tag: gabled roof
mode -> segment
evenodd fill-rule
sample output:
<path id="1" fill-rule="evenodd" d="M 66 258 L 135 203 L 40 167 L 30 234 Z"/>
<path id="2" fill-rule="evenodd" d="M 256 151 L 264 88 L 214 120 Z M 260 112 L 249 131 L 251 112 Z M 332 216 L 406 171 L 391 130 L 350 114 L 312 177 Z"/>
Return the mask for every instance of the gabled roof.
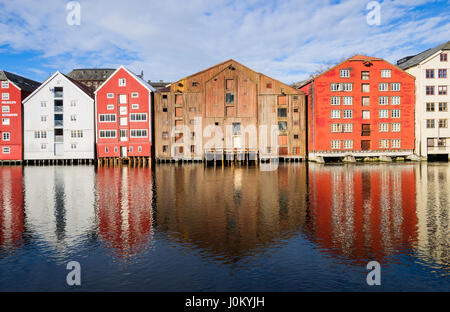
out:
<path id="1" fill-rule="evenodd" d="M 424 51 L 416 55 L 412 56 L 408 56 L 404 58 L 397 61 L 397 66 L 404 70 L 417 65 L 442 50 L 450 50 L 450 41 L 447 42 L 430 49 Z"/>
<path id="2" fill-rule="evenodd" d="M 23 91 L 32 92 L 38 88 L 41 84 L 41 83 L 35 81 L 6 71 L 0 71 L 0 80 L 8 80 L 10 81 L 19 88 Z"/>
<path id="3" fill-rule="evenodd" d="M 22 102 L 25 103 L 44 87 L 44 86 L 58 75 L 60 75 L 66 79 L 88 96 L 93 99 L 94 99 L 94 95 L 85 86 L 70 78 L 58 71 L 57 70 L 54 74 L 47 79 L 36 89 L 26 98 Z"/>
<path id="4" fill-rule="evenodd" d="M 113 72 L 114 74 L 115 69 L 105 68 L 88 68 L 90 69 L 84 68 L 86 69 L 75 69 L 66 75 L 67 76 L 75 80 L 82 81 L 87 81 L 92 80 L 103 81 L 107 79 Z"/>
<path id="5" fill-rule="evenodd" d="M 114 71 L 95 91 L 94 94 L 96 94 L 112 77 L 121 69 L 123 69 L 135 79 L 139 82 L 146 88 L 150 91 L 153 92 L 155 91 L 155 88 L 153 87 L 147 82 L 142 78 L 134 73 L 130 70 L 125 67 L 125 66 L 122 65 Z"/>

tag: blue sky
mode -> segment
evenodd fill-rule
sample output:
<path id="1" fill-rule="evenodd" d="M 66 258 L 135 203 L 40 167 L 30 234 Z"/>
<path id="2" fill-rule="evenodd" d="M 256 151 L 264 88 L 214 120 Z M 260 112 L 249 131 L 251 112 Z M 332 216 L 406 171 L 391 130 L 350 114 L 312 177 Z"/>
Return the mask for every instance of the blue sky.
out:
<path id="1" fill-rule="evenodd" d="M 57 70 L 67 73 L 74 68 L 104 67 L 113 68 L 123 64 L 138 73 L 143 69 L 146 79 L 172 81 L 176 80 L 231 58 L 288 84 L 305 79 L 312 73 L 358 53 L 384 58 L 392 63 L 406 55 L 412 55 L 450 40 L 450 0 L 440 1 L 412 0 L 379 0 L 381 25 L 368 25 L 367 20 L 367 4 L 372 1 L 358 0 L 334 1 L 317 0 L 313 1 L 295 0 L 275 1 L 253 0 L 200 0 L 178 1 L 173 0 L 157 1 L 140 0 L 120 1 L 110 0 L 80 1 L 81 14 L 80 25 L 70 26 L 66 21 L 69 11 L 65 8 L 69 1 L 53 0 L 40 1 L 24 0 L 0 0 L 0 68 L 41 81 Z"/>

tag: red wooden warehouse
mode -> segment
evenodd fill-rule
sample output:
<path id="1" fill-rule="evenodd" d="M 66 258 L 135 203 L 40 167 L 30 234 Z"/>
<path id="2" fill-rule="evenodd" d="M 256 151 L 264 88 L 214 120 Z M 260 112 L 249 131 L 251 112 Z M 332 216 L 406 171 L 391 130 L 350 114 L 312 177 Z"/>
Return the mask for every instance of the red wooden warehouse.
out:
<path id="1" fill-rule="evenodd" d="M 139 76 L 135 74 L 123 66 L 121 66 L 95 91 L 96 97 L 96 129 L 97 157 L 100 159 L 106 158 L 129 159 L 149 159 L 151 155 L 151 118 L 152 96 L 153 88 Z"/>
<path id="2" fill-rule="evenodd" d="M 22 136 L 22 101 L 37 88 L 39 87 L 40 83 L 23 77 L 6 71 L 0 71 L 1 114 L 0 135 L 0 161 L 20 161 L 23 159 Z"/>
<path id="3" fill-rule="evenodd" d="M 329 158 L 339 158 L 349 161 L 353 161 L 357 158 L 376 157 L 384 157 L 387 161 L 394 157 L 413 157 L 414 149 L 414 121 L 415 93 L 414 88 L 415 78 L 394 65 L 382 59 L 360 55 L 355 55 L 312 79 L 299 88 L 307 93 L 308 117 L 308 135 L 307 146 L 309 159 L 321 162 Z"/>

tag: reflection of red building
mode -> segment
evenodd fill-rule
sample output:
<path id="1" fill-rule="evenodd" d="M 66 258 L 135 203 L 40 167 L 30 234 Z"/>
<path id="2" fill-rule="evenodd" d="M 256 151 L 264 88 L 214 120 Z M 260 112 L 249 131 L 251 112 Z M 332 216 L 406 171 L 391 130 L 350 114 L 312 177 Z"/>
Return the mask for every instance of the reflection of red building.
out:
<path id="1" fill-rule="evenodd" d="M 363 261 L 368 259 L 381 260 L 399 250 L 402 244 L 409 244 L 417 239 L 416 227 L 417 223 L 415 193 L 415 174 L 412 166 L 362 167 L 318 167 L 312 166 L 309 173 L 309 194 L 312 223 L 312 232 L 319 244 L 331 252 L 358 261 Z"/>
<path id="2" fill-rule="evenodd" d="M 22 180 L 22 166 L 18 167 L 0 167 L 0 247 L 16 246 L 22 240 L 22 236 L 24 229 L 24 206 Z"/>
<path id="3" fill-rule="evenodd" d="M 98 168 L 97 179 L 98 203 L 98 225 L 100 237 L 111 247 L 118 256 L 126 258 L 132 255 L 143 251 L 149 243 L 152 233 L 152 206 L 151 169 L 133 168 L 121 167 L 123 168 Z"/>

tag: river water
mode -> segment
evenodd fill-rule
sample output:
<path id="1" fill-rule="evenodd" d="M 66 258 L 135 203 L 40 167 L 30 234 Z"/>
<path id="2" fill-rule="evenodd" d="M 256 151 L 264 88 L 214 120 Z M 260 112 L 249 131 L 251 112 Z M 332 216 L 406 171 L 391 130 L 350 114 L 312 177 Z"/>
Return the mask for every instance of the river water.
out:
<path id="1" fill-rule="evenodd" d="M 196 164 L 179 166 L 175 164 L 157 165 L 153 168 L 97 168 L 93 166 L 0 167 L 0 291 L 7 291 L 310 291 L 450 291 L 450 165 L 446 163 L 392 163 L 341 165 L 297 164 L 280 165 L 276 171 L 263 171 L 256 167 L 214 168 Z M 381 286 L 369 286 L 366 281 L 368 261 L 378 261 L 381 267 Z M 81 269 L 81 286 L 69 286 L 66 281 L 69 261 L 78 261 Z"/>

